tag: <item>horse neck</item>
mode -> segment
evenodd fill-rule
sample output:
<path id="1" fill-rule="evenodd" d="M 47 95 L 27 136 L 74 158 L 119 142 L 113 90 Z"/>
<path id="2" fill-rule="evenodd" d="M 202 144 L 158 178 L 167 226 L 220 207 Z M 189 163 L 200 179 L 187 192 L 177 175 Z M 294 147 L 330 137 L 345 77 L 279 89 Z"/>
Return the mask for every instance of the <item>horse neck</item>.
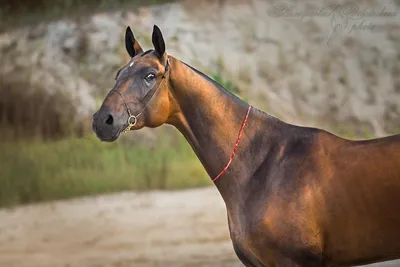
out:
<path id="1" fill-rule="evenodd" d="M 248 104 L 236 97 L 202 74 L 171 56 L 170 87 L 171 99 L 175 110 L 168 123 L 173 125 L 182 133 L 189 143 L 210 177 L 215 178 L 227 164 L 237 140 L 240 129 L 248 108 Z M 228 195 L 232 195 L 245 180 L 249 171 L 249 160 L 244 152 L 252 145 L 250 141 L 255 141 L 253 136 L 260 127 L 260 122 L 265 122 L 265 114 L 252 107 L 248 119 L 248 123 L 244 130 L 235 156 L 227 171 L 215 182 L 226 203 Z"/>

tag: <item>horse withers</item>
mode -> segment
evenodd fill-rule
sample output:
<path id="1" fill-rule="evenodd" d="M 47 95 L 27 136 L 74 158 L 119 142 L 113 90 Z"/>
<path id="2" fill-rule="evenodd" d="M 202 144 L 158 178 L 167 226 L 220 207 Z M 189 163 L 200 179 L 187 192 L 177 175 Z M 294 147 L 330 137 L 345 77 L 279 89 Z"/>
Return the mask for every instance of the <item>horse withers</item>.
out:
<path id="1" fill-rule="evenodd" d="M 400 258 L 400 213 L 397 209 L 400 202 L 400 135 L 364 141 L 352 141 L 341 138 L 321 129 L 295 126 L 277 119 L 247 104 L 201 72 L 166 53 L 165 44 L 160 29 L 154 25 L 152 37 L 153 49 L 144 52 L 128 26 L 126 31 L 125 44 L 131 60 L 117 72 L 115 87 L 106 96 L 102 105 L 93 118 L 93 130 L 101 141 L 115 141 L 122 133 L 147 127 L 158 127 L 165 123 L 173 125 L 184 135 L 219 191 L 226 205 L 229 229 L 235 252 L 244 265 L 249 267 L 272 266 L 352 266 Z"/>

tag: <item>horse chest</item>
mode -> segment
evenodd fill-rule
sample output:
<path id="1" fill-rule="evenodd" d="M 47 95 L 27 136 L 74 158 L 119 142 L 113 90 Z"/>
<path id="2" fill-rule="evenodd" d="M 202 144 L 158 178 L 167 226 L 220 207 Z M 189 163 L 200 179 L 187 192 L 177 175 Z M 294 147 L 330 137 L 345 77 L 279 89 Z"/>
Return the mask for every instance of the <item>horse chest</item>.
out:
<path id="1" fill-rule="evenodd" d="M 233 245 L 234 250 L 237 256 L 243 264 L 247 267 L 270 267 L 279 266 L 279 260 L 276 256 L 276 250 L 264 243 L 266 239 L 266 235 L 261 233 L 255 234 L 251 232 L 250 228 L 237 227 L 231 230 L 231 237 Z"/>
<path id="2" fill-rule="evenodd" d="M 251 234 L 251 222 L 247 221 L 245 216 L 229 216 L 228 214 L 228 219 L 230 234 L 234 250 L 236 254 L 241 261 L 246 266 L 261 266 L 259 267 L 265 266 L 261 261 L 255 247 L 253 245 Z"/>

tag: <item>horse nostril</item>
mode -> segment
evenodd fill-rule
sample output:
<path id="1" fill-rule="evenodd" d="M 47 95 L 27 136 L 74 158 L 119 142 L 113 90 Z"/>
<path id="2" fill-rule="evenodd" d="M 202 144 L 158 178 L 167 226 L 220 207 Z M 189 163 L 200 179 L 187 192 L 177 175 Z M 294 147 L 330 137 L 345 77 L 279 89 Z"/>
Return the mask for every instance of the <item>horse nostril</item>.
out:
<path id="1" fill-rule="evenodd" d="M 113 123 L 113 119 L 112 115 L 108 115 L 107 120 L 106 118 L 105 122 L 107 125 L 112 125 Z"/>

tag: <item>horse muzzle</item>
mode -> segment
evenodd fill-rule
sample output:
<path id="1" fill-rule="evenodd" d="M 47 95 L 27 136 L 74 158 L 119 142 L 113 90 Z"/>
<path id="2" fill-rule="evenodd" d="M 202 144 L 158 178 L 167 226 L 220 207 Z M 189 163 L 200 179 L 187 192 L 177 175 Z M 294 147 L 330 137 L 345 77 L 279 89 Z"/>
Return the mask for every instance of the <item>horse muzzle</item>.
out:
<path id="1" fill-rule="evenodd" d="M 118 123 L 119 120 L 115 118 L 115 116 L 110 112 L 111 111 L 107 108 L 100 110 L 93 115 L 93 119 L 92 128 L 96 135 L 101 141 L 112 142 L 118 139 L 119 136 L 123 127 L 122 123 Z"/>

